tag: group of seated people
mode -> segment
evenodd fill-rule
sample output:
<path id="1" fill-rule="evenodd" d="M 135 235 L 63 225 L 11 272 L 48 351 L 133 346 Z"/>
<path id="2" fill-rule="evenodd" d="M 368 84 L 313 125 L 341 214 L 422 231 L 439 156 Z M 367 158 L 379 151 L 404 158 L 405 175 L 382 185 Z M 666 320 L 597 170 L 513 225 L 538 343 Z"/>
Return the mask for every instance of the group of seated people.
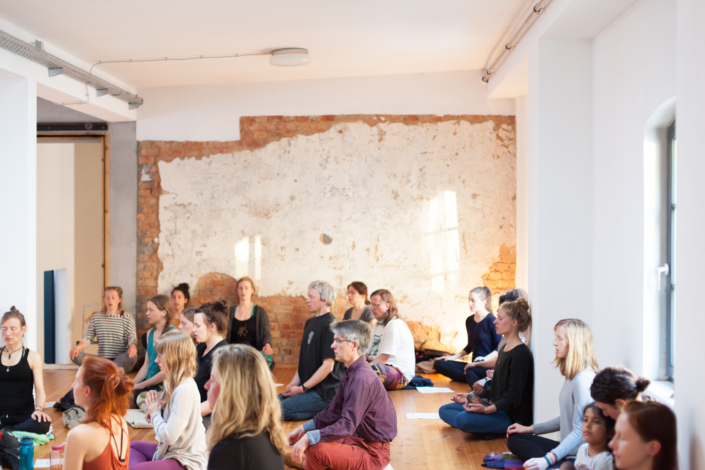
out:
<path id="1" fill-rule="evenodd" d="M 332 285 L 318 280 L 309 285 L 306 302 L 313 316 L 305 322 L 297 372 L 279 396 L 273 381 L 271 336 L 267 312 L 258 305 L 253 281 L 246 277 L 237 282 L 238 304 L 229 308 L 223 299 L 188 309 L 188 285 L 178 285 L 170 298 L 160 294 L 147 301 L 146 360 L 133 381 L 126 375 L 136 364 L 137 340 L 133 317 L 123 311 L 120 287 L 105 288 L 104 308 L 91 318 L 86 335 L 70 355 L 79 366 L 73 386 L 74 402 L 86 410 L 87 419 L 68 434 L 64 469 L 81 469 L 284 469 L 284 454 L 306 469 L 384 469 L 390 463 L 390 444 L 396 436 L 397 416 L 387 391 L 405 388 L 415 373 L 414 340 L 389 290 L 377 289 L 367 299 L 367 286 L 359 281 L 348 285 L 348 299 L 352 305 L 339 323 L 330 310 L 336 295 Z M 642 398 L 649 381 L 620 368 L 598 369 L 589 326 L 577 318 L 562 320 L 554 327 L 555 364 L 565 379 L 559 398 L 560 416 L 543 423 L 533 423 L 534 362 L 530 347 L 531 312 L 525 292 L 515 289 L 502 296 L 496 316 L 492 313 L 491 293 L 485 286 L 470 291 L 469 304 L 472 315 L 467 319 L 468 345 L 457 354 L 437 359 L 434 369 L 454 380 L 466 381 L 473 391 L 456 395 L 438 411 L 441 419 L 449 425 L 485 438 L 508 437 L 508 449 L 530 469 L 677 469 L 675 416 L 668 407 Z M 13 307 L 0 321 L 5 346 L 2 350 L 0 376 L 0 428 L 46 434 L 52 420 L 42 411 L 45 403 L 41 356 L 21 345 L 27 327 L 23 315 Z M 154 429 L 157 442 L 130 442 L 124 417 L 129 406 L 140 406 Z M 306 421 L 286 436 L 281 421 Z M 97 357 L 82 352 L 96 337 L 100 346 Z M 538 436 L 560 430 L 561 442 Z M 456 360 L 471 353 L 472 363 Z M 171 324 L 179 317 L 178 329 Z"/>

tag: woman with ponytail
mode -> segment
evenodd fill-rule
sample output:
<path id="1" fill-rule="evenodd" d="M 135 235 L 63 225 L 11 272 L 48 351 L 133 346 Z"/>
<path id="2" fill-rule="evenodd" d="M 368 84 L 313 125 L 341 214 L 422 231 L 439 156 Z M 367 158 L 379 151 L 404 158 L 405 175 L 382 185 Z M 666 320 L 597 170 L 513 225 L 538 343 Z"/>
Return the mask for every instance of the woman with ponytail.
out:
<path id="1" fill-rule="evenodd" d="M 189 285 L 186 283 L 181 283 L 174 288 L 171 293 L 171 300 L 175 310 L 175 318 L 179 318 L 181 314 L 188 305 L 190 301 Z"/>
<path id="2" fill-rule="evenodd" d="M 207 432 L 208 447 L 211 451 L 208 464 L 208 470 L 219 470 L 223 469 L 236 470 L 284 470 L 283 454 L 288 447 L 281 420 L 281 408 L 272 376 L 262 355 L 252 347 L 245 345 L 230 345 L 219 349 L 215 352 L 209 381 L 206 385 L 208 392 L 208 401 L 213 409 L 212 423 Z"/>
<path id="3" fill-rule="evenodd" d="M 453 403 L 442 406 L 439 411 L 440 418 L 450 425 L 466 432 L 480 434 L 487 438 L 504 437 L 512 424 L 517 423 L 527 426 L 533 424 L 533 393 L 534 365 L 532 353 L 519 337 L 519 332 L 527 329 L 531 322 L 530 308 L 527 300 L 521 298 L 514 302 L 507 302 L 499 308 L 495 322 L 496 331 L 505 337 L 506 345 L 500 349 L 491 388 L 470 399 L 465 395 L 457 395 L 452 398 Z"/>
<path id="4" fill-rule="evenodd" d="M 618 367 L 608 367 L 598 372 L 595 377 L 590 388 L 591 397 L 603 411 L 605 415 L 615 420 L 620 416 L 622 409 L 630 400 L 642 401 L 641 393 L 645 391 L 650 384 L 649 380 L 644 378 L 635 376 L 629 369 Z"/>
<path id="5" fill-rule="evenodd" d="M 115 363 L 103 358 L 89 356 L 84 358 L 82 365 L 77 372 L 73 387 L 75 404 L 86 409 L 86 420 L 68 433 L 65 450 L 64 470 L 127 470 L 130 456 L 130 445 L 127 424 L 124 419 L 134 382 L 125 374 L 124 369 L 116 367 Z"/>
<path id="6" fill-rule="evenodd" d="M 196 351 L 190 336 L 178 331 L 164 334 L 155 341 L 157 356 L 156 360 L 165 375 L 164 384 L 164 394 L 162 399 L 155 390 L 147 392 L 145 401 L 147 408 L 146 419 L 153 424 L 157 443 L 139 441 L 131 443 L 130 469 L 143 470 L 181 470 L 185 467 L 189 470 L 205 470 L 207 465 L 207 452 L 204 427 L 201 416 L 201 404 L 199 391 L 194 378 L 197 368 Z"/>
<path id="7" fill-rule="evenodd" d="M 476 287 L 471 290 L 468 297 L 471 314 L 465 321 L 468 340 L 468 344 L 460 351 L 455 354 L 438 358 L 434 364 L 434 369 L 439 373 L 457 381 L 467 382 L 471 387 L 479 380 L 485 377 L 488 369 L 474 366 L 476 362 L 484 361 L 486 356 L 497 350 L 502 338 L 496 331 L 494 323 L 496 317 L 492 314 L 491 293 L 489 287 Z M 455 360 L 472 353 L 472 363 L 459 362 Z"/>

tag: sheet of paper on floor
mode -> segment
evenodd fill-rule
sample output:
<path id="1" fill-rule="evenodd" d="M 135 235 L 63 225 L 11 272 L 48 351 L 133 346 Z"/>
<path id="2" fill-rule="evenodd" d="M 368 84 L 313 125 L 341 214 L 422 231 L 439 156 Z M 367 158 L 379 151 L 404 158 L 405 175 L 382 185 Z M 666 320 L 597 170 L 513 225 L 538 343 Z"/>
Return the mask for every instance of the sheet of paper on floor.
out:
<path id="1" fill-rule="evenodd" d="M 417 389 L 420 393 L 424 393 L 428 394 L 433 393 L 456 393 L 455 391 L 449 388 L 441 387 L 418 387 Z"/>
<path id="2" fill-rule="evenodd" d="M 439 414 L 440 413 L 406 413 L 406 417 L 409 419 L 440 419 Z"/>
<path id="3" fill-rule="evenodd" d="M 37 459 L 34 464 L 34 468 L 50 468 L 50 459 Z"/>

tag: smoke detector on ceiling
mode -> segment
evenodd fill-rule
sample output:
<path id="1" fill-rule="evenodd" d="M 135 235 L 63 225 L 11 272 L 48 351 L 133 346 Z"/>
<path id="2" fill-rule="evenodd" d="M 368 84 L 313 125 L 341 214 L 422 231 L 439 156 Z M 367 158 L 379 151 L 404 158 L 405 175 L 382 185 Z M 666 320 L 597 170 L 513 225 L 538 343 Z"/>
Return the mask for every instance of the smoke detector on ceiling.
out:
<path id="1" fill-rule="evenodd" d="M 307 65 L 311 63 L 311 58 L 306 48 L 283 48 L 279 49 L 273 50 L 269 61 L 271 65 L 280 66 L 296 66 Z"/>

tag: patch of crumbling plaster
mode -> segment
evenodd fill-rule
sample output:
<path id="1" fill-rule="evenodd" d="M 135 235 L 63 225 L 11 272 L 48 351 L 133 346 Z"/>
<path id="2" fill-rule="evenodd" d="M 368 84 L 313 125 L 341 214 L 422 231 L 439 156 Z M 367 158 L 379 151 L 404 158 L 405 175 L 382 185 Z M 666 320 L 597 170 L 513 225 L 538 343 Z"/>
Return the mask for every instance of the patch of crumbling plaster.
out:
<path id="1" fill-rule="evenodd" d="M 208 272 L 222 272 L 237 278 L 247 274 L 255 279 L 262 295 L 303 295 L 310 280 L 329 280 L 341 293 L 352 280 L 363 280 L 371 290 L 386 287 L 398 298 L 401 313 L 410 320 L 440 327 L 441 342 L 461 347 L 465 344 L 464 320 L 468 314 L 467 291 L 483 282 L 482 277 L 499 255 L 501 245 L 515 245 L 515 153 L 514 128 L 505 124 L 498 127 L 491 121 L 476 124 L 465 121 L 447 121 L 410 126 L 397 123 L 381 123 L 374 126 L 359 122 L 341 123 L 322 133 L 285 138 L 257 150 L 158 162 L 163 192 L 159 200 L 160 240 L 158 255 L 164 266 L 158 280 L 159 292 L 185 281 L 195 285 L 198 278 Z M 333 240 L 329 245 L 320 242 L 322 232 Z"/>

